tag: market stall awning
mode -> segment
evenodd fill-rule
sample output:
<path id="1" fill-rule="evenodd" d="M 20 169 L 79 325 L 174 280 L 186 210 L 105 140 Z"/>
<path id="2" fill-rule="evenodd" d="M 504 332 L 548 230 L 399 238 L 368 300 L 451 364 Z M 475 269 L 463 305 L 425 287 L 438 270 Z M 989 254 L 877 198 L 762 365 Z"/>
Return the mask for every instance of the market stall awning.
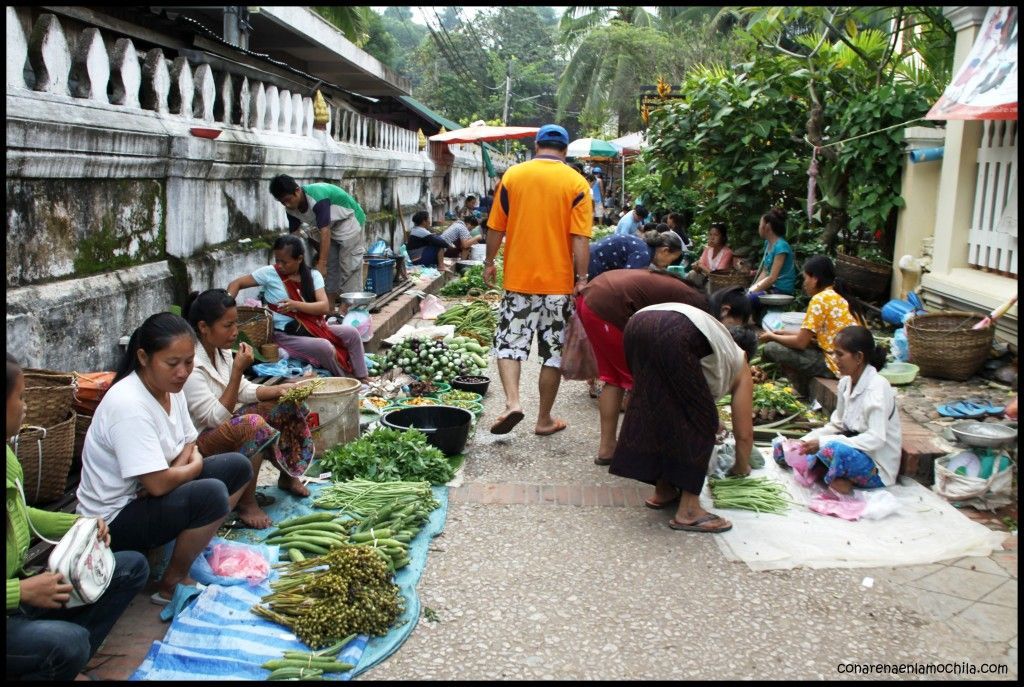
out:
<path id="1" fill-rule="evenodd" d="M 496 126 L 484 125 L 472 125 L 472 126 L 446 132 L 429 137 L 432 142 L 452 143 L 480 143 L 491 141 L 517 139 L 530 137 L 535 135 L 540 128 L 537 127 Z"/>
<path id="2" fill-rule="evenodd" d="M 1010 120 L 1018 118 L 1017 88 L 1018 77 L 1017 42 L 1018 24 L 1016 7 L 989 7 L 980 32 L 968 57 L 939 100 L 927 114 L 926 119 L 945 120 Z"/>
<path id="3" fill-rule="evenodd" d="M 632 154 L 637 153 L 646 146 L 646 142 L 642 133 L 638 132 L 634 132 L 612 140 L 611 143 L 618 146 L 624 154 Z"/>
<path id="4" fill-rule="evenodd" d="M 567 151 L 567 157 L 615 157 L 619 155 L 620 149 L 612 143 L 600 139 L 590 138 L 583 138 L 572 141 L 569 145 Z"/>

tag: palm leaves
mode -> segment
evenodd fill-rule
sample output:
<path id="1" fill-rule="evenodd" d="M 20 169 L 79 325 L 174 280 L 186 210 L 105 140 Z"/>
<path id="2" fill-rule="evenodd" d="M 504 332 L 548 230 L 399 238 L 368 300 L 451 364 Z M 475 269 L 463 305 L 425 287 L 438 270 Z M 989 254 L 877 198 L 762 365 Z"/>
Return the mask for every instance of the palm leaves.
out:
<path id="1" fill-rule="evenodd" d="M 366 34 L 369 24 L 368 18 L 365 14 L 366 10 L 373 11 L 369 7 L 355 6 L 313 6 L 312 9 L 318 14 L 341 31 L 347 39 L 353 42 L 358 42 Z"/>

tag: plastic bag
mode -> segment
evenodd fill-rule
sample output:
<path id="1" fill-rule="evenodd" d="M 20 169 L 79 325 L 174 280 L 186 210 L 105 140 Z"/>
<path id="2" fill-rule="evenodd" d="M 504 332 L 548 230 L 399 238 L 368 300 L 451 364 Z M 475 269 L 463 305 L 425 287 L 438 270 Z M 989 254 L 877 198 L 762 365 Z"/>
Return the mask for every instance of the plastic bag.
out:
<path id="1" fill-rule="evenodd" d="M 1001 460 L 1007 454 L 1000 452 L 999 459 L 994 462 L 1002 470 L 994 470 L 988 478 L 974 477 L 959 474 L 949 469 L 950 460 L 962 451 L 958 451 L 934 460 L 934 480 L 933 491 L 952 502 L 981 509 L 993 511 L 997 508 L 1012 502 L 1012 463 L 1008 458 Z"/>
<path id="2" fill-rule="evenodd" d="M 348 312 L 342 320 L 342 324 L 352 326 L 359 332 L 362 343 L 368 342 L 373 336 L 372 319 L 370 315 L 367 311 L 359 309 L 353 309 Z"/>
<path id="3" fill-rule="evenodd" d="M 198 556 L 188 574 L 198 582 L 226 586 L 247 583 L 253 586 L 260 584 L 270 574 L 269 546 L 253 546 L 236 543 L 230 543 L 222 539 L 215 540 L 204 549 L 203 555 Z"/>
<path id="4" fill-rule="evenodd" d="M 854 490 L 850 495 L 841 495 L 830 489 L 813 497 L 808 505 L 810 510 L 827 515 L 833 515 L 847 520 L 854 521 L 862 518 L 876 520 L 881 519 L 899 511 L 899 502 L 895 495 L 885 489 L 861 490 Z"/>
<path id="5" fill-rule="evenodd" d="M 736 460 L 736 450 L 734 437 L 730 436 L 714 446 L 709 464 L 708 476 L 712 478 L 719 479 L 726 477 L 729 471 L 734 467 Z"/>
<path id="6" fill-rule="evenodd" d="M 596 379 L 598 375 L 598 369 L 593 350 L 578 314 L 574 312 L 566 327 L 561 358 L 561 370 L 562 378 L 568 380 L 581 380 Z"/>
<path id="7" fill-rule="evenodd" d="M 428 320 L 433 320 L 445 312 L 446 308 L 442 302 L 437 296 L 430 294 L 421 301 L 419 310 L 421 319 Z"/>
<path id="8" fill-rule="evenodd" d="M 794 480 L 801 486 L 809 487 L 816 482 L 816 476 L 811 472 L 816 460 L 814 454 L 803 454 L 800 449 L 801 441 L 793 439 L 783 439 L 777 444 L 783 455 L 783 462 L 794 470 Z M 774 454 L 775 441 L 773 441 L 773 456 Z"/>

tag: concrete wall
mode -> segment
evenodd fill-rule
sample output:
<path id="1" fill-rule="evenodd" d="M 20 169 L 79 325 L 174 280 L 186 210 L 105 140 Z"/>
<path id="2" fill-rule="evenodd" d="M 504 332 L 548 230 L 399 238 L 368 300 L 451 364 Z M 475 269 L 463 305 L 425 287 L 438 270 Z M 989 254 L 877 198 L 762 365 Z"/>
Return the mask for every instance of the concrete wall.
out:
<path id="1" fill-rule="evenodd" d="M 28 9 L 7 7 L 7 347 L 29 366 L 68 370 L 112 369 L 116 365 L 117 341 L 150 315 L 182 300 L 187 291 L 225 285 L 233 278 L 269 261 L 268 241 L 287 229 L 286 213 L 267 191 L 270 178 L 284 172 L 301 181 L 331 181 L 352 192 L 367 212 L 366 243 L 383 237 L 397 250 L 413 211 L 432 206 L 430 182 L 437 171 L 427 152 L 419 149 L 416 133 L 333 107 L 324 131 L 314 127 L 312 102 L 273 80 L 257 81 L 191 63 L 157 47 L 140 54 L 130 39 L 45 13 L 32 22 Z M 456 150 L 446 173 L 477 194 L 485 189 L 485 180 L 478 152 Z M 191 135 L 193 126 L 221 130 L 216 141 Z"/>

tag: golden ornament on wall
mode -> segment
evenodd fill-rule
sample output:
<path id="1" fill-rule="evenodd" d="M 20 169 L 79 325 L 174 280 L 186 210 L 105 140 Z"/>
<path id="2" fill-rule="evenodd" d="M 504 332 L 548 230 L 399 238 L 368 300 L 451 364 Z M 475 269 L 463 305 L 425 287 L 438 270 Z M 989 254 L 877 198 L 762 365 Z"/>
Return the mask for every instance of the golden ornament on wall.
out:
<path id="1" fill-rule="evenodd" d="M 659 76 L 657 83 L 657 92 L 660 98 L 665 99 L 668 97 L 672 90 L 671 86 L 664 78 Z"/>
<path id="2" fill-rule="evenodd" d="M 421 128 L 420 128 L 417 135 L 419 148 L 420 150 L 424 149 L 427 145 L 428 141 Z"/>
<path id="3" fill-rule="evenodd" d="M 314 127 L 318 129 L 325 129 L 329 120 L 329 112 L 328 107 L 320 91 L 316 89 L 313 100 Z"/>
<path id="4" fill-rule="evenodd" d="M 647 125 L 649 120 L 650 112 L 648 107 L 645 102 L 641 110 L 641 117 L 644 124 Z"/>

